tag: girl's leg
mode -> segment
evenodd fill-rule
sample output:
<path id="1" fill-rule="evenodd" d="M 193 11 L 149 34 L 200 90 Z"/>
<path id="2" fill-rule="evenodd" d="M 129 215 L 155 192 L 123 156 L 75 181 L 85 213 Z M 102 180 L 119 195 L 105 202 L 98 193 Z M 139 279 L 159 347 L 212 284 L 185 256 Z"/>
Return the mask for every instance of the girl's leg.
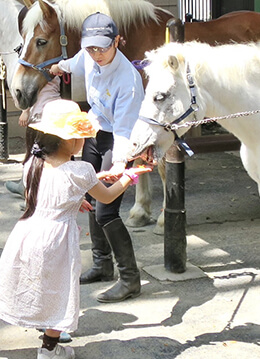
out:
<path id="1" fill-rule="evenodd" d="M 70 346 L 64 347 L 60 346 L 58 343 L 61 332 L 56 330 L 50 329 L 46 329 L 46 330 L 43 337 L 43 342 L 42 347 L 38 349 L 37 358 L 38 359 L 47 359 L 51 358 L 60 359 L 73 359 L 75 358 L 75 354 L 73 348 L 69 347 Z"/>
<path id="2" fill-rule="evenodd" d="M 55 347 L 59 341 L 60 334 L 61 332 L 56 330 L 48 329 L 46 329 L 46 330 L 43 337 L 43 341 L 42 348 L 44 348 L 50 351 L 52 351 Z"/>

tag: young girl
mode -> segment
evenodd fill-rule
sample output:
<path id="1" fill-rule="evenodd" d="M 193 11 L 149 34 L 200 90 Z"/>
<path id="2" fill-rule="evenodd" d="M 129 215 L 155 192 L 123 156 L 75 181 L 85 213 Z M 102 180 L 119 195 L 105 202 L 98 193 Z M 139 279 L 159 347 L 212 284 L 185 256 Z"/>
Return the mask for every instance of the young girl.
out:
<path id="1" fill-rule="evenodd" d="M 107 173 L 96 174 L 94 168 L 90 163 L 81 161 L 70 161 L 72 155 L 77 154 L 81 149 L 85 138 L 95 136 L 96 132 L 95 124 L 91 123 L 75 102 L 66 100 L 54 100 L 45 105 L 42 116 L 41 122 L 28 125 L 39 131 L 32 152 L 33 156 L 25 165 L 27 209 L 14 228 L 8 239 L 0 260 L 0 318 L 11 324 L 34 328 L 42 328 L 46 329 L 44 334 L 42 348 L 38 349 L 37 359 L 71 359 L 75 357 L 72 347 L 63 347 L 58 344 L 59 336 L 62 331 L 73 331 L 77 329 L 79 310 L 79 288 L 80 266 L 79 231 L 76 221 L 77 214 L 86 192 L 103 203 L 109 203 L 122 194 L 131 183 L 136 182 L 138 175 L 151 170 L 147 168 L 133 168 L 129 170 L 125 170 L 118 181 L 108 188 L 96 178 L 108 178 Z"/>

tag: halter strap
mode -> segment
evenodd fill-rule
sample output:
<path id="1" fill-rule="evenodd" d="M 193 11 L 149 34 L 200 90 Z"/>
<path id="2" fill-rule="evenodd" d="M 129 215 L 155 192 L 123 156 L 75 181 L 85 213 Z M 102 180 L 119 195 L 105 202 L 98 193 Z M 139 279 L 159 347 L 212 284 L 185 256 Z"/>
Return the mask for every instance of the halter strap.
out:
<path id="1" fill-rule="evenodd" d="M 27 67 L 33 68 L 33 69 L 37 70 L 43 74 L 47 80 L 47 81 L 51 81 L 52 79 L 52 78 L 49 73 L 49 69 L 45 66 L 56 63 L 63 59 L 62 55 L 58 57 L 54 58 L 41 63 L 37 65 L 34 65 L 22 59 L 18 59 L 18 63 L 19 63 Z"/>
<path id="2" fill-rule="evenodd" d="M 191 99 L 190 107 L 179 117 L 173 121 L 169 123 L 161 123 L 154 119 L 145 117 L 143 116 L 139 116 L 139 119 L 145 122 L 156 125 L 162 126 L 166 131 L 170 131 L 174 133 L 177 144 L 181 146 L 189 156 L 192 156 L 194 153 L 186 142 L 177 135 L 176 130 L 176 125 L 186 118 L 187 117 L 192 113 L 197 111 L 199 107 L 198 107 L 196 99 L 196 95 L 195 84 L 192 75 L 191 75 L 189 63 L 187 65 L 187 73 L 186 75 L 190 91 Z"/>

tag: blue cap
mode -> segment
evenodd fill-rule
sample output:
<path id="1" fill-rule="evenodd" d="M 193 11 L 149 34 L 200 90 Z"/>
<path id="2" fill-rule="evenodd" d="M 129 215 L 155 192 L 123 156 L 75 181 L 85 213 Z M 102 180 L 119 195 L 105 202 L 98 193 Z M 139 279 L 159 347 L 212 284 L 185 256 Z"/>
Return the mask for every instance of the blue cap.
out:
<path id="1" fill-rule="evenodd" d="M 81 45 L 82 48 L 93 46 L 98 47 L 104 48 L 109 47 L 114 39 L 118 34 L 118 30 L 116 25 L 112 19 L 108 16 L 99 12 L 91 15 L 87 17 L 84 21 L 82 26 Z"/>

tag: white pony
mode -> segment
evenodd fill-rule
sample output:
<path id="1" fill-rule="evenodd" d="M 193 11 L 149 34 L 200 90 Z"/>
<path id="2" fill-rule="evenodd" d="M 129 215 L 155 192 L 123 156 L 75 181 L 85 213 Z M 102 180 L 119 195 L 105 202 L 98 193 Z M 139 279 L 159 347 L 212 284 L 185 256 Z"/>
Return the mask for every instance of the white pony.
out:
<path id="1" fill-rule="evenodd" d="M 140 112 L 140 118 L 137 122 L 132 134 L 132 141 L 134 145 L 133 157 L 139 155 L 145 150 L 142 156 L 152 162 L 152 152 L 159 160 L 171 145 L 177 136 L 182 136 L 190 127 L 180 127 L 187 121 L 197 121 L 207 118 L 224 116 L 219 123 L 241 141 L 241 157 L 243 164 L 249 175 L 257 183 L 260 194 L 260 58 L 260 43 L 222 45 L 214 47 L 197 42 L 183 43 L 171 43 L 146 54 L 150 64 L 146 69 L 149 80 L 146 90 L 146 94 Z M 178 119 L 189 109 L 191 113 L 177 125 Z M 225 116 L 239 113 L 238 118 L 230 118 Z M 242 116 L 242 112 L 246 112 L 247 116 Z M 168 132 L 164 129 L 168 123 Z"/>
<path id="2" fill-rule="evenodd" d="M 10 87 L 18 59 L 18 55 L 14 51 L 15 48 L 20 45 L 23 41 L 18 28 L 18 15 L 23 6 L 22 4 L 15 0 L 0 0 L 0 53 L 6 66 L 7 72 L 7 83 L 9 87 Z"/>

